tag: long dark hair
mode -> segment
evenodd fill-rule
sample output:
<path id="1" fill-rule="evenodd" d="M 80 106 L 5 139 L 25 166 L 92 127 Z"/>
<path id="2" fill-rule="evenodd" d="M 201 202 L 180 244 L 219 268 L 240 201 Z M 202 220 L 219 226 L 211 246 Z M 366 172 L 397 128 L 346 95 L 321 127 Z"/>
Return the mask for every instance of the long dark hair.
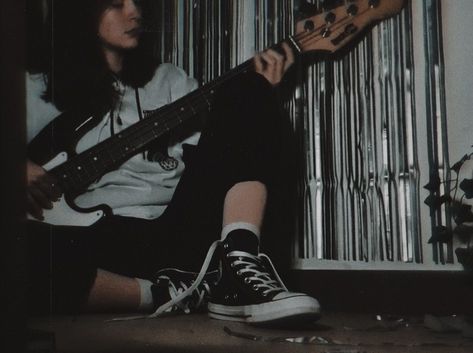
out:
<path id="1" fill-rule="evenodd" d="M 60 111 L 75 110 L 91 112 L 106 111 L 112 107 L 116 98 L 116 93 L 113 87 L 113 77 L 105 61 L 98 36 L 98 26 L 101 14 L 110 4 L 112 0 L 47 0 L 48 10 L 44 25 L 46 29 L 42 31 L 42 45 L 34 44 L 35 31 L 34 27 L 29 29 L 30 36 L 29 41 L 34 53 L 30 53 L 28 62 L 29 70 L 43 73 L 46 81 L 46 90 L 43 95 L 43 99 L 54 104 Z M 123 68 L 121 75 L 122 82 L 133 87 L 141 87 L 151 80 L 158 64 L 157 57 L 153 55 L 155 46 L 155 39 L 145 33 L 141 37 L 138 47 L 125 53 Z M 140 6 L 146 6 L 145 2 L 140 1 Z M 142 16 L 146 16 L 145 10 Z"/>

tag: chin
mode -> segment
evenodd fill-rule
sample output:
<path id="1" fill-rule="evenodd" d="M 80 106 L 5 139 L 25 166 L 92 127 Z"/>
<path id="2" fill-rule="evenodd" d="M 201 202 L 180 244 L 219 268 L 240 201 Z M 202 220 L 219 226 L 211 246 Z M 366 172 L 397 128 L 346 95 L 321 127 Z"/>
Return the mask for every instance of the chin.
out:
<path id="1" fill-rule="evenodd" d="M 139 43 L 139 37 L 137 36 L 127 36 L 121 40 L 120 46 L 124 49 L 133 49 L 137 47 Z"/>
<path id="2" fill-rule="evenodd" d="M 134 42 L 127 43 L 123 45 L 122 44 L 122 49 L 125 50 L 131 50 L 136 48 L 137 46 L 138 48 L 138 44 L 139 42 L 138 41 L 134 41 Z"/>

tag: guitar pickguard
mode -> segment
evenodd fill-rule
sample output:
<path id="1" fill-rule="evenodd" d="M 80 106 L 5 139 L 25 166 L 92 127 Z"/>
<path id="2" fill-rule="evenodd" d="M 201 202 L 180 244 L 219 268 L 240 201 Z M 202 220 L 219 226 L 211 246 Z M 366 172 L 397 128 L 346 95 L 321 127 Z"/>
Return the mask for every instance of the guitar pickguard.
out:
<path id="1" fill-rule="evenodd" d="M 30 215 L 28 213 L 27 218 L 30 220 L 38 221 L 52 225 L 73 226 L 91 226 L 107 214 L 104 209 L 96 208 L 89 210 L 79 211 L 70 206 L 63 194 L 59 200 L 53 203 L 53 208 L 49 210 L 45 209 L 43 211 L 44 220 L 38 220 Z M 69 155 L 65 152 L 61 152 L 50 161 L 43 165 L 43 168 L 47 171 L 67 161 Z"/>
<path id="2" fill-rule="evenodd" d="M 76 211 L 69 206 L 64 197 L 61 197 L 59 200 L 53 203 L 53 208 L 50 210 L 43 210 L 44 220 L 38 220 L 28 214 L 28 219 L 50 224 L 52 225 L 73 226 L 90 226 L 97 222 L 100 219 L 105 216 L 105 212 L 102 210 L 97 210 L 87 213 L 83 213 Z"/>

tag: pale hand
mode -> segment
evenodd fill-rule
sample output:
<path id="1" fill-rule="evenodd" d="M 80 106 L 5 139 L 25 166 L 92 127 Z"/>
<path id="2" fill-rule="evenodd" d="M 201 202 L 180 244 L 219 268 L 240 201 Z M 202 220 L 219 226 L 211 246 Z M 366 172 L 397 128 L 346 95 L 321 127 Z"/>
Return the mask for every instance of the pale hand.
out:
<path id="1" fill-rule="evenodd" d="M 283 55 L 275 51 L 276 50 L 269 49 L 256 55 L 254 59 L 255 71 L 265 77 L 271 85 L 275 86 L 280 83 L 284 75 L 289 68 L 294 62 L 294 55 L 292 50 L 287 43 L 283 43 L 282 47 L 286 55 Z"/>
<path id="2" fill-rule="evenodd" d="M 30 215 L 39 220 L 43 220 L 43 209 L 51 209 L 53 206 L 52 202 L 58 200 L 62 193 L 57 184 L 57 180 L 52 175 L 47 173 L 45 169 L 31 161 L 28 159 L 26 166 L 27 211 Z"/>

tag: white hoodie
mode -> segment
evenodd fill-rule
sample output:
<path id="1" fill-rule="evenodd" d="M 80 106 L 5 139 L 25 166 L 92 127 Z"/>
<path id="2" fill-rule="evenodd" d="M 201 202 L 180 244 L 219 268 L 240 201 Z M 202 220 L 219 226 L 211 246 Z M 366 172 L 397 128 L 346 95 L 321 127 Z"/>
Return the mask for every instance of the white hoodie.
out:
<path id="1" fill-rule="evenodd" d="M 183 154 L 183 144 L 197 145 L 201 133 L 195 133 L 189 136 L 172 136 L 168 148 L 168 154 L 178 162 L 174 169 L 168 170 L 163 169 L 159 162 L 149 161 L 140 153 L 134 156 L 124 163 L 117 169 L 106 174 L 97 181 L 90 185 L 87 192 L 77 197 L 75 201 L 78 206 L 88 208 L 104 203 L 112 208 L 113 214 L 117 215 L 148 219 L 155 219 L 163 213 L 170 201 L 184 169 Z M 176 100 L 197 88 L 197 82 L 187 76 L 185 72 L 171 64 L 162 64 L 158 68 L 152 80 L 139 90 L 140 103 L 143 111 L 151 111 Z M 117 133 L 140 120 L 136 104 L 135 90 L 118 83 L 118 89 L 122 94 L 122 98 L 113 113 L 108 112 L 99 124 L 87 133 L 79 142 L 77 146 L 77 152 L 79 153 L 110 137 L 111 133 L 110 122 L 111 117 L 120 117 L 121 123 L 114 122 L 113 131 Z M 45 87 L 38 78 L 33 76 L 27 80 L 27 116 L 28 138 L 31 139 L 43 127 L 60 113 L 50 104 L 38 99 Z"/>

